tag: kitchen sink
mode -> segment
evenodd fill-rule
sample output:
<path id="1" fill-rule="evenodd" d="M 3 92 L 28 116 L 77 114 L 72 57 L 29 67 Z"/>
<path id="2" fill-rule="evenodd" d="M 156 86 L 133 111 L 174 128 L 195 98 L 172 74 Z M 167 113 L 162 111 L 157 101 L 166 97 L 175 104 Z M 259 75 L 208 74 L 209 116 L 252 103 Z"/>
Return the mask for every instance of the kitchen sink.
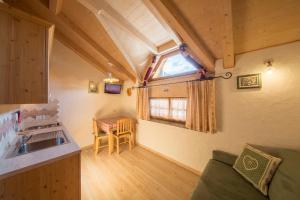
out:
<path id="1" fill-rule="evenodd" d="M 10 153 L 9 153 L 7 157 L 9 158 L 17 156 L 22 155 L 36 151 L 61 145 L 68 143 L 68 141 L 63 131 L 59 130 L 60 131 L 48 132 L 30 136 L 26 141 L 27 142 L 18 142 L 16 145 L 15 149 Z"/>

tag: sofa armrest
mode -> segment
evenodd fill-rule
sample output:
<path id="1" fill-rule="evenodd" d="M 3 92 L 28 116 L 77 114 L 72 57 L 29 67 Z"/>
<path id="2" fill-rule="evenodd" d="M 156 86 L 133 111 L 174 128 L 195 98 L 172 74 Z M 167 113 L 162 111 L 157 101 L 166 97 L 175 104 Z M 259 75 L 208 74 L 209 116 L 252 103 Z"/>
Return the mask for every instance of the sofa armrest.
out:
<path id="1" fill-rule="evenodd" d="M 223 162 L 223 163 L 228 165 L 233 166 L 237 158 L 237 156 L 223 151 L 218 150 L 214 150 L 213 153 L 213 160 L 220 161 L 218 162 Z"/>

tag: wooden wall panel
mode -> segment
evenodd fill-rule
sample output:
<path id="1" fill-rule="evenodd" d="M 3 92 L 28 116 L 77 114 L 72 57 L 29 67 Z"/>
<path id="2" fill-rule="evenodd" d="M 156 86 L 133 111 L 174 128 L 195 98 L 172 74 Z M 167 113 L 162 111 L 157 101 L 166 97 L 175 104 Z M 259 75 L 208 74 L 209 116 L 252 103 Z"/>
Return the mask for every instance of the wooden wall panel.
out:
<path id="1" fill-rule="evenodd" d="M 55 200 L 80 200 L 80 153 L 61 160 L 15 175 L 2 180 L 0 180 L 0 200 Z"/>
<path id="2" fill-rule="evenodd" d="M 14 38 L 12 44 L 12 50 L 11 54 L 13 59 L 14 57 L 15 64 L 13 65 L 14 71 L 10 74 L 11 78 L 14 82 L 9 84 L 13 85 L 10 96 L 13 98 L 13 102 L 18 103 L 43 103 L 47 102 L 48 85 L 47 82 L 48 72 L 48 67 L 46 57 L 47 57 L 46 46 L 46 31 L 45 27 L 38 25 L 28 21 L 14 18 L 13 22 L 14 24 L 14 31 L 12 34 Z"/>
<path id="3" fill-rule="evenodd" d="M 4 12 L 0 11 L 1 18 L 0 22 L 1 30 L 1 46 L 0 50 L 1 54 L 1 70 L 0 79 L 1 83 L 0 90 L 0 104 L 42 103 L 46 103 L 48 99 L 48 61 L 46 33 L 47 28 L 36 23 L 12 16 Z"/>
<path id="4" fill-rule="evenodd" d="M 7 74 L 8 74 L 9 66 L 9 47 L 10 41 L 8 37 L 9 36 L 10 24 L 10 17 L 7 13 L 0 12 L 0 42 L 1 46 L 0 51 L 0 81 L 1 79 L 0 86 L 0 104 L 4 104 L 3 103 L 8 101 L 8 82 L 9 80 Z"/>

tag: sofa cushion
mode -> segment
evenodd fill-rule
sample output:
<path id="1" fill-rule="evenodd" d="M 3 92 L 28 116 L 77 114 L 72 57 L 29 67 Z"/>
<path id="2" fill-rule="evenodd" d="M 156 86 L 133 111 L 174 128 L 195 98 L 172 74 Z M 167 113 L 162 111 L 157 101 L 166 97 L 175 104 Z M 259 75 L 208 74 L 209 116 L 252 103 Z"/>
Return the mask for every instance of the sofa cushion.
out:
<path id="1" fill-rule="evenodd" d="M 268 193 L 268 185 L 276 171 L 276 170 L 279 165 L 281 161 L 281 159 L 270 155 L 253 147 L 249 145 L 246 145 L 246 146 L 241 154 L 234 164 L 233 168 L 239 173 L 255 187 L 259 190 L 265 195 L 269 194 Z"/>
<path id="2" fill-rule="evenodd" d="M 276 172 L 271 182 L 269 190 L 269 196 L 270 200 L 280 200 L 284 199 L 289 200 L 299 200 L 300 198 L 300 152 L 292 150 L 282 149 L 282 150 L 277 151 L 276 156 L 283 158 L 283 161 Z"/>
<path id="3" fill-rule="evenodd" d="M 192 200 L 266 200 L 268 199 L 264 196 L 249 183 L 241 176 L 229 165 L 223 163 L 216 160 L 210 160 L 201 177 L 198 184 L 191 197 Z"/>
<path id="4" fill-rule="evenodd" d="M 218 150 L 214 150 L 213 153 L 213 159 L 224 163 L 228 165 L 233 166 L 237 158 L 237 156 L 223 151 Z"/>

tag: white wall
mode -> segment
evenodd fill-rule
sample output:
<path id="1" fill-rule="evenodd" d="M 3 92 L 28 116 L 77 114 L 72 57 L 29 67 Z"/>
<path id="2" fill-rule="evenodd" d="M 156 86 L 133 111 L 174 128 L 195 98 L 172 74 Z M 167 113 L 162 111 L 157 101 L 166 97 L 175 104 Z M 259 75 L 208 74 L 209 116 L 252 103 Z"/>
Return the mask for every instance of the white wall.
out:
<path id="1" fill-rule="evenodd" d="M 249 143 L 273 146 L 287 147 L 300 149 L 300 78 L 298 77 L 300 73 L 300 42 L 248 53 L 236 57 L 236 66 L 233 70 L 234 76 L 229 80 L 218 79 L 216 82 L 217 114 L 217 120 L 219 132 L 214 135 L 207 134 L 176 127 L 153 122 L 140 120 L 138 125 L 137 136 L 138 143 L 142 144 L 169 157 L 178 161 L 197 170 L 202 171 L 210 158 L 212 150 L 219 149 L 231 152 L 237 154 L 241 151 L 245 143 Z M 236 75 L 252 74 L 250 73 L 262 73 L 262 89 L 236 90 Z M 124 112 L 130 113 L 134 113 L 135 107 L 135 96 L 129 97 L 123 94 L 122 101 Z M 265 73 L 265 67 L 262 61 L 267 58 L 273 58 L 276 71 L 270 76 Z M 224 73 L 220 59 L 216 64 L 216 70 L 218 74 Z"/>
<path id="2" fill-rule="evenodd" d="M 55 40 L 52 53 L 53 52 L 50 65 L 50 90 L 51 98 L 58 99 L 60 108 L 59 117 L 62 122 L 73 136 L 77 143 L 82 147 L 89 145 L 93 143 L 92 128 L 92 118 L 95 117 L 99 118 L 117 115 L 121 111 L 120 99 L 121 95 L 111 95 L 103 93 L 103 85 L 102 81 L 105 76 L 72 51 L 56 40 Z M 90 80 L 100 83 L 99 88 L 100 90 L 98 94 L 88 93 L 88 81 Z"/>

